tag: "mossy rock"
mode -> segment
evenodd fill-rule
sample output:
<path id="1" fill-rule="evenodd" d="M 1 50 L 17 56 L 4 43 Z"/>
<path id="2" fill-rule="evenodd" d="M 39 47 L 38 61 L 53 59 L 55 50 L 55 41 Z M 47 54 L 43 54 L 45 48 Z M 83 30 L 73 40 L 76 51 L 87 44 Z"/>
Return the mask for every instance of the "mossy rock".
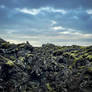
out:
<path id="1" fill-rule="evenodd" d="M 16 48 L 15 50 L 18 51 L 20 49 Z"/>
<path id="2" fill-rule="evenodd" d="M 18 44 L 19 49 L 20 48 L 24 48 L 25 47 L 25 43 L 20 43 L 22 44 Z"/>
<path id="3" fill-rule="evenodd" d="M 5 63 L 10 66 L 14 66 L 14 65 L 13 61 L 9 60 Z"/>
<path id="4" fill-rule="evenodd" d="M 19 48 L 24 48 L 25 45 L 23 44 L 19 46 L 21 47 Z"/>
<path id="5" fill-rule="evenodd" d="M 86 46 L 80 46 L 80 49 L 86 49 Z"/>
<path id="6" fill-rule="evenodd" d="M 28 54 L 25 56 L 29 57 L 33 57 L 35 55 L 31 54 Z"/>
<path id="7" fill-rule="evenodd" d="M 7 42 L 1 44 L 2 46 L 2 48 L 7 48 L 11 45 Z"/>
<path id="8" fill-rule="evenodd" d="M 7 65 L 12 66 L 14 65 L 13 61 L 5 57 L 0 55 L 0 59 L 6 62 L 5 64 L 9 64 Z"/>
<path id="9" fill-rule="evenodd" d="M 77 62 L 78 61 L 80 61 L 84 58 L 81 56 L 79 57 L 75 57 L 73 62 L 71 66 L 73 67 Z"/>
<path id="10" fill-rule="evenodd" d="M 29 65 L 27 65 L 27 69 L 30 70 L 33 68 Z"/>
<path id="11" fill-rule="evenodd" d="M 88 53 L 84 53 L 84 55 L 86 58 L 89 54 Z"/>
<path id="12" fill-rule="evenodd" d="M 87 75 L 85 75 L 84 78 L 88 79 L 90 77 Z"/>
<path id="13" fill-rule="evenodd" d="M 63 51 L 60 49 L 56 50 L 53 52 L 54 57 L 55 56 L 58 56 L 63 54 Z"/>
<path id="14" fill-rule="evenodd" d="M 77 55 L 75 53 L 71 52 L 66 52 L 62 55 L 68 55 L 70 57 L 71 56 L 75 57 Z"/>
<path id="15" fill-rule="evenodd" d="M 26 58 L 21 56 L 18 58 L 20 61 L 24 61 L 25 59 Z"/>
<path id="16" fill-rule="evenodd" d="M 17 59 L 13 56 L 10 56 L 11 61 L 12 60 L 16 60 Z"/>
<path id="17" fill-rule="evenodd" d="M 77 54 L 75 53 L 70 53 L 70 56 L 72 56 L 72 58 L 76 58 Z"/>
<path id="18" fill-rule="evenodd" d="M 81 66 L 77 68 L 81 69 L 84 69 L 86 67 L 84 66 Z"/>
<path id="19" fill-rule="evenodd" d="M 53 92 L 53 90 L 50 85 L 49 83 L 46 84 L 48 90 L 50 91 L 48 92 Z"/>
<path id="20" fill-rule="evenodd" d="M 90 72 L 92 72 L 92 67 L 89 67 L 86 69 Z"/>
<path id="21" fill-rule="evenodd" d="M 87 58 L 87 59 L 92 60 L 92 55 L 88 55 Z"/>
<path id="22" fill-rule="evenodd" d="M 70 69 L 72 69 L 72 66 L 67 67 Z"/>

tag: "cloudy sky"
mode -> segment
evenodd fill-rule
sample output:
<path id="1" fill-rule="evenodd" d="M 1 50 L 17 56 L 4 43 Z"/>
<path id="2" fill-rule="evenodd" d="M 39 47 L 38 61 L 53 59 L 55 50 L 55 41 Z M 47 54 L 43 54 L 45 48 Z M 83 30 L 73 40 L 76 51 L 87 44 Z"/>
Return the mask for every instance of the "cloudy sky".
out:
<path id="1" fill-rule="evenodd" d="M 43 44 L 48 43 L 52 43 L 58 45 L 92 45 L 92 0 L 0 0 L 0 37 L 6 40 L 14 43 L 18 43 L 28 41 L 34 46 L 40 46 Z"/>

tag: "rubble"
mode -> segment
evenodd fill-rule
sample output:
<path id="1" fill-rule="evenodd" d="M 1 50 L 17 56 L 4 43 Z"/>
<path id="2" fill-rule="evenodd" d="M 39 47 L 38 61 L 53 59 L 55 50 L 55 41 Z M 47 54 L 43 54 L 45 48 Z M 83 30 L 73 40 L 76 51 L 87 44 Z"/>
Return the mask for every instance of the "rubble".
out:
<path id="1" fill-rule="evenodd" d="M 0 38 L 0 92 L 92 92 L 92 46 L 84 47 L 86 46 L 75 46 L 77 45 L 70 46 L 66 46 L 60 47 L 62 46 L 56 46 L 52 44 L 45 44 L 41 46 L 43 47 L 33 47 L 29 42 L 18 44 L 11 44 L 8 42 Z"/>

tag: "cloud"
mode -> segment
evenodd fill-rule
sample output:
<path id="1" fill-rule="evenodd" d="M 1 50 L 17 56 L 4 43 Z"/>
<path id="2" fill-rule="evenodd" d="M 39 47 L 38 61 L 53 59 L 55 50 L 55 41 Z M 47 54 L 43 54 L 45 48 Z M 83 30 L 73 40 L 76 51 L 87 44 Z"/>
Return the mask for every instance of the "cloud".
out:
<path id="1" fill-rule="evenodd" d="M 65 30 L 65 28 L 61 26 L 56 26 L 51 28 L 56 31 L 57 30 Z"/>
<path id="2" fill-rule="evenodd" d="M 12 33 L 12 31 L 10 33 L 8 32 L 9 34 L 8 35 L 1 35 L 1 37 L 3 36 L 4 39 L 12 43 L 15 43 L 18 44 L 18 43 L 26 42 L 26 41 L 29 41 L 31 45 L 33 45 L 33 46 L 41 46 L 42 44 L 46 44 L 46 43 L 52 43 L 57 45 L 74 45 L 75 44 L 75 45 L 91 45 L 92 44 L 91 41 L 88 41 L 88 39 L 91 39 L 92 38 L 92 34 L 84 34 L 84 33 L 82 33 L 75 30 L 76 29 L 66 28 L 67 30 L 62 31 L 61 33 L 60 31 L 56 31 L 56 32 L 55 31 L 54 32 L 52 31 L 53 34 L 55 32 L 55 34 L 56 34 L 56 32 L 58 32 L 58 34 L 53 36 L 53 35 L 46 35 L 46 34 L 43 34 L 43 35 L 40 34 L 40 35 L 35 34 L 35 35 L 28 35 L 28 34 L 14 34 L 14 33 Z M 67 30 L 69 30 L 67 31 Z M 49 34 L 49 33 L 48 33 Z M 87 41 L 88 41 L 88 42 Z"/>
<path id="3" fill-rule="evenodd" d="M 25 8 L 21 9 L 17 8 L 16 10 L 23 13 L 33 15 L 35 15 L 39 14 L 40 11 L 35 9 L 33 9 L 31 10 L 32 9 L 28 10 L 30 9 Z"/>
<path id="4" fill-rule="evenodd" d="M 91 10 L 90 10 L 85 11 L 89 14 L 92 14 L 92 8 Z"/>
<path id="5" fill-rule="evenodd" d="M 71 32 L 65 31 L 64 32 L 60 32 L 60 34 L 71 34 Z"/>
<path id="6" fill-rule="evenodd" d="M 62 41 L 58 42 L 59 41 L 55 42 L 56 45 L 63 46 L 69 46 L 73 45 L 86 46 L 91 46 L 92 44 L 92 42 L 85 41 L 75 40 L 71 41 L 73 40 L 66 40 Z M 54 43 L 54 42 L 53 41 L 53 43 Z"/>
<path id="7" fill-rule="evenodd" d="M 73 16 L 74 19 L 78 20 L 80 18 L 77 16 Z"/>
<path id="8" fill-rule="evenodd" d="M 51 26 L 55 25 L 56 24 L 58 23 L 54 20 L 51 21 Z"/>
<path id="9" fill-rule="evenodd" d="M 28 9 L 29 8 L 25 8 L 19 9 L 21 8 L 16 8 L 16 11 L 27 14 L 33 15 L 37 15 L 44 12 L 53 13 L 57 13 L 66 14 L 68 12 L 63 9 L 57 9 L 50 7 L 42 7 L 37 9 L 36 8 Z"/>
<path id="10" fill-rule="evenodd" d="M 56 37 L 55 38 L 60 39 L 80 39 L 78 40 L 83 39 L 92 39 L 92 33 L 84 33 L 83 30 L 80 30 L 66 27 L 62 26 L 55 26 L 53 27 L 52 28 L 52 32 L 54 29 L 56 34 L 57 33 Z M 53 39 L 54 39 L 54 38 L 53 38 Z"/>
<path id="11" fill-rule="evenodd" d="M 58 30 L 63 31 L 65 31 L 65 34 L 71 32 L 79 31 L 80 30 L 71 29 L 73 28 L 68 28 L 61 26 L 53 26 L 52 29 L 56 31 Z"/>
<path id="12" fill-rule="evenodd" d="M 88 34 L 90 33 L 86 34 L 81 32 L 78 31 L 80 30 L 71 29 L 71 30 L 67 28 L 67 31 L 59 32 L 59 34 L 63 35 L 65 40 L 66 38 L 71 39 L 91 39 L 92 38 L 92 34 Z M 70 31 L 69 32 L 69 30 L 70 30 Z"/>
<path id="13" fill-rule="evenodd" d="M 0 8 L 5 8 L 5 5 L 0 5 Z"/>
<path id="14" fill-rule="evenodd" d="M 8 0 L 8 3 L 7 0 L 0 0 L 0 3 L 4 4 L 2 3 L 4 3 L 8 6 L 12 8 L 17 7 L 15 6 L 25 7 L 23 6 L 33 8 L 37 8 L 45 6 L 53 6 L 57 8 L 73 9 L 75 9 L 81 6 L 82 7 L 86 9 L 91 9 L 92 7 L 92 0 L 53 0 L 55 1 L 51 0 Z"/>
<path id="15" fill-rule="evenodd" d="M 26 3 L 21 2 L 23 3 L 19 4 L 21 1 L 16 0 L 12 0 L 18 2 L 17 3 L 16 5 L 15 2 L 11 4 L 12 3 L 8 4 L 11 0 L 9 2 L 3 3 L 0 6 L 0 36 L 4 38 L 5 39 L 10 39 L 8 40 L 17 43 L 28 40 L 28 41 L 32 42 L 33 45 L 42 44 L 46 42 L 58 44 L 57 45 L 60 43 L 62 45 L 66 41 L 65 43 L 68 44 L 68 40 L 71 40 L 72 38 L 72 42 L 69 41 L 69 44 L 75 44 L 77 43 L 76 40 L 87 39 L 87 40 L 90 39 L 92 40 L 92 15 L 92 8 L 89 8 L 87 9 L 82 7 L 80 8 L 82 0 L 81 2 L 78 0 L 79 3 L 80 5 L 77 7 L 75 7 L 77 4 L 75 0 L 71 0 L 74 2 L 72 3 L 67 1 L 59 0 L 47 0 L 45 1 L 37 0 L 33 0 L 35 1 L 29 0 L 28 1 L 22 0 Z M 62 43 L 60 42 L 63 38 L 64 39 Z M 80 44 L 84 43 L 83 42 L 82 40 Z M 42 1 L 43 2 L 45 3 L 43 5 Z M 1 1 L 2 2 L 6 0 Z M 47 2 L 47 1 L 48 1 L 48 5 Z M 63 3 L 65 2 L 66 4 Z M 4 8 L 6 9 L 1 9 Z M 91 4 L 90 2 L 89 4 Z M 70 3 L 70 7 L 69 5 Z M 92 7 L 92 5 L 90 6 Z M 31 16 L 32 15 L 34 16 Z M 39 16 L 36 16 L 37 15 Z M 57 42 L 58 40 L 58 43 Z"/>

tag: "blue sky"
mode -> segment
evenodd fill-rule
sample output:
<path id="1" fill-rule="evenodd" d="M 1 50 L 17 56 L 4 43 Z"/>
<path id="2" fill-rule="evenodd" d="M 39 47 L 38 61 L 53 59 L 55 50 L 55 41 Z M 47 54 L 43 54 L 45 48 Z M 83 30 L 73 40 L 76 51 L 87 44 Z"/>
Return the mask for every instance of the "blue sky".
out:
<path id="1" fill-rule="evenodd" d="M 48 43 L 52 43 L 58 45 L 92 45 L 92 0 L 0 0 L 0 37 L 6 40 L 14 43 L 18 43 L 28 41 L 34 46 L 40 46 L 43 44 Z"/>

